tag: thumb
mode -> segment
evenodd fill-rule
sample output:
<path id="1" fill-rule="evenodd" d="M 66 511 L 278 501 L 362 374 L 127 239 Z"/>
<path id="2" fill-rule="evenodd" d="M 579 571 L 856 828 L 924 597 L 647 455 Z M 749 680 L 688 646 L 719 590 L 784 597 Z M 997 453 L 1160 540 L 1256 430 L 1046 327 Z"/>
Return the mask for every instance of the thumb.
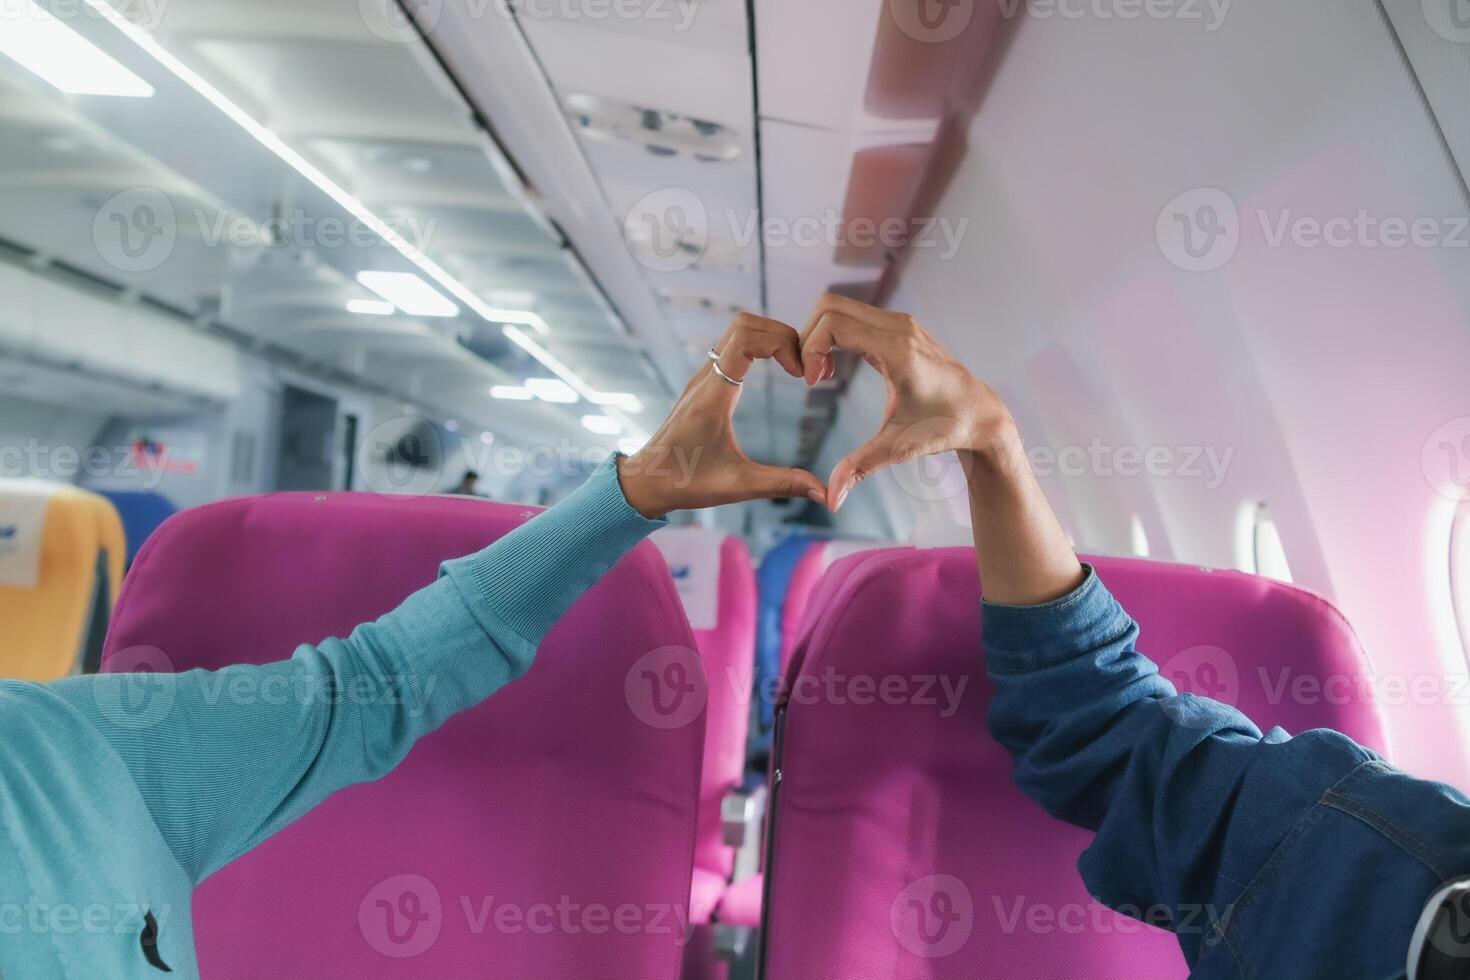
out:
<path id="1" fill-rule="evenodd" d="M 829 478 L 828 505 L 834 513 L 839 509 L 852 489 L 859 483 L 876 472 L 897 462 L 897 433 L 884 431 L 843 459 L 835 466 Z"/>
<path id="2" fill-rule="evenodd" d="M 780 467 L 761 464 L 751 464 L 749 471 L 741 480 L 743 486 L 752 498 L 807 498 L 819 503 L 825 503 L 828 497 L 827 489 L 817 477 L 802 469 Z"/>

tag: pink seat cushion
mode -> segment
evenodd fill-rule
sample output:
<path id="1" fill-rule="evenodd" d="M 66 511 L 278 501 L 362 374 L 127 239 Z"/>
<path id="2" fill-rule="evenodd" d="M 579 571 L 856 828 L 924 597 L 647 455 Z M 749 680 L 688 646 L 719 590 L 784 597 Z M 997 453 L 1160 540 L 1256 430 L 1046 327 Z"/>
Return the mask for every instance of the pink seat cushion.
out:
<path id="1" fill-rule="evenodd" d="M 762 896 L 764 885 L 764 874 L 755 874 L 735 882 L 726 890 L 715 917 L 722 923 L 739 926 L 758 927 L 761 923 Z"/>
<path id="2" fill-rule="evenodd" d="M 782 611 L 781 669 L 784 674 L 795 652 L 802 630 L 817 607 L 812 604 L 819 586 L 830 567 L 843 559 L 877 549 L 889 550 L 870 541 L 830 540 L 814 544 L 798 560 L 791 574 Z"/>
<path id="3" fill-rule="evenodd" d="M 708 681 L 705 745 L 694 865 L 727 882 L 734 866 L 734 850 L 723 843 L 720 808 L 726 795 L 740 785 L 743 775 L 753 679 L 757 599 L 756 579 L 748 548 L 741 539 L 715 530 L 679 527 L 660 530 L 653 539 L 667 561 L 689 618 Z M 713 913 L 714 901 L 704 911 Z"/>
<path id="4" fill-rule="evenodd" d="M 690 911 L 690 921 L 696 925 L 705 925 L 711 920 L 723 897 L 728 886 L 727 876 L 701 868 L 695 867 L 691 884 Z"/>
<path id="5" fill-rule="evenodd" d="M 1018 977 L 1034 980 L 1147 980 L 1184 977 L 1187 971 L 1173 937 L 1095 905 L 1082 884 L 1075 862 L 1091 835 L 1052 819 L 1014 787 L 1011 758 L 987 733 L 986 708 L 991 696 L 980 645 L 979 583 L 971 549 L 874 552 L 848 559 L 831 568 L 820 612 L 810 617 L 787 682 L 835 676 L 840 696 L 791 697 L 776 750 L 782 777 L 774 807 L 774 836 L 765 871 L 771 880 L 767 977 L 922 978 L 929 980 Z M 1365 678 L 1369 665 L 1350 628 L 1330 604 L 1307 592 L 1252 576 L 1139 561 L 1099 559 L 1098 573 L 1142 626 L 1141 649 L 1160 661 L 1167 676 L 1186 689 L 1232 702 L 1263 726 L 1336 728 L 1380 751 L 1388 748 L 1377 707 L 1361 699 L 1281 697 L 1281 676 Z"/>
<path id="6" fill-rule="evenodd" d="M 645 543 L 617 565 L 548 635 L 529 674 L 424 739 L 389 777 L 341 791 L 295 824 L 219 872 L 197 890 L 193 912 L 202 975 L 223 980 L 296 977 L 341 978 L 677 976 L 690 884 L 703 724 L 664 729 L 639 719 L 625 693 L 625 681 L 646 653 L 670 645 L 692 650 L 693 639 L 659 552 Z M 363 494 L 286 494 L 220 503 L 184 513 L 162 526 L 139 556 L 115 615 L 105 655 L 143 644 L 163 650 L 179 670 L 285 659 L 298 644 L 346 634 L 433 580 L 441 561 L 477 551 L 535 514 L 531 510 L 462 498 L 399 499 Z M 382 908 L 418 909 L 429 918 L 405 945 L 395 942 Z"/>

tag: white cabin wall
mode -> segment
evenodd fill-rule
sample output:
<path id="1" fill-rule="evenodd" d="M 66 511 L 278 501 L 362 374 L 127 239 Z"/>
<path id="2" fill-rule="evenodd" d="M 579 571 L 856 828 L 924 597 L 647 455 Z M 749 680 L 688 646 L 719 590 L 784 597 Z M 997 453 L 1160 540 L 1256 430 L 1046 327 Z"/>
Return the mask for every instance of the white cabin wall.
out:
<path id="1" fill-rule="evenodd" d="M 1400 697 L 1385 705 L 1401 763 L 1419 774 L 1466 784 L 1467 706 L 1452 678 L 1465 672 L 1464 650 L 1443 610 L 1450 506 L 1426 478 L 1420 459 L 1437 428 L 1470 412 L 1470 247 L 1272 247 L 1259 218 L 1355 216 L 1448 218 L 1467 210 L 1461 185 L 1375 6 L 1302 0 L 1291 4 L 1234 3 L 1218 30 L 1179 20 L 1026 17 L 969 134 L 968 154 L 936 213 L 971 221 L 961 249 L 947 262 L 934 251 L 913 252 L 892 305 L 909 307 L 973 368 L 1012 400 L 1031 445 L 1161 448 L 1173 454 L 1175 473 L 1129 478 L 1098 473 L 1042 480 L 1082 550 L 1127 554 L 1131 517 L 1141 517 L 1155 556 L 1228 568 L 1237 563 L 1234 530 L 1242 506 L 1269 503 L 1298 582 L 1334 598 L 1354 623 L 1379 673 L 1435 688 L 1427 704 Z M 1240 209 L 1240 244 L 1236 256 L 1216 271 L 1187 272 L 1167 260 L 1156 225 L 1173 196 L 1196 188 L 1221 188 Z M 823 460 L 827 466 L 882 409 L 881 389 L 870 379 L 853 386 Z M 889 494 L 899 537 L 928 504 Z M 1230 463 L 1196 478 L 1182 465 L 1195 447 Z M 869 524 L 855 493 L 844 526 Z M 862 505 L 883 506 L 876 485 Z"/>

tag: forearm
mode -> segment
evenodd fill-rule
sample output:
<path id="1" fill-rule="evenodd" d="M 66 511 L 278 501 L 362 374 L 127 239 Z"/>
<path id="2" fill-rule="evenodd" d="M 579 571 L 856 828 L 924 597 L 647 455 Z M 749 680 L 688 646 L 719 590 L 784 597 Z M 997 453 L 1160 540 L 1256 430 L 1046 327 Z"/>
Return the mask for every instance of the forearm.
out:
<path id="1" fill-rule="evenodd" d="M 1006 418 L 975 449 L 961 455 L 968 474 L 972 525 L 984 597 L 993 602 L 1031 606 L 1068 594 L 1082 581 L 1082 568 L 1066 536 L 1027 463 L 1024 448 L 1013 424 Z"/>
<path id="2" fill-rule="evenodd" d="M 444 564 L 440 577 L 373 622 L 362 624 L 347 637 L 300 647 L 290 660 L 168 675 L 102 675 L 59 682 L 53 690 L 81 711 L 123 761 L 179 861 L 197 880 L 285 826 L 341 787 L 379 777 L 392 769 L 418 740 L 456 713 L 473 707 L 528 670 L 544 635 L 578 598 L 657 524 L 638 515 L 625 502 L 610 463 L 564 503 L 535 518 L 475 555 Z M 130 705 L 146 694 L 142 710 Z"/>

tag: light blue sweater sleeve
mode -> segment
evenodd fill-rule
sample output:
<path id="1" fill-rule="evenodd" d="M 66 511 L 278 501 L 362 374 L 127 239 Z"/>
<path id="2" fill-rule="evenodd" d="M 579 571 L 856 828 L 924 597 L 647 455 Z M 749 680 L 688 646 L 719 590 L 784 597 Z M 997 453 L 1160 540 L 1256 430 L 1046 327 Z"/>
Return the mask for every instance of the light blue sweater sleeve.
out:
<path id="1" fill-rule="evenodd" d="M 643 518 L 624 499 L 613 460 L 568 498 L 475 555 L 443 564 L 439 578 L 376 621 L 361 625 L 347 637 L 299 647 L 289 661 L 151 677 L 101 675 L 58 681 L 52 689 L 82 713 L 124 762 L 179 865 L 197 882 L 292 822 L 338 789 L 384 776 L 402 760 L 416 741 L 456 713 L 475 706 L 529 668 L 541 639 L 573 603 L 646 535 L 664 523 Z M 139 693 L 152 703 L 139 711 Z"/>

